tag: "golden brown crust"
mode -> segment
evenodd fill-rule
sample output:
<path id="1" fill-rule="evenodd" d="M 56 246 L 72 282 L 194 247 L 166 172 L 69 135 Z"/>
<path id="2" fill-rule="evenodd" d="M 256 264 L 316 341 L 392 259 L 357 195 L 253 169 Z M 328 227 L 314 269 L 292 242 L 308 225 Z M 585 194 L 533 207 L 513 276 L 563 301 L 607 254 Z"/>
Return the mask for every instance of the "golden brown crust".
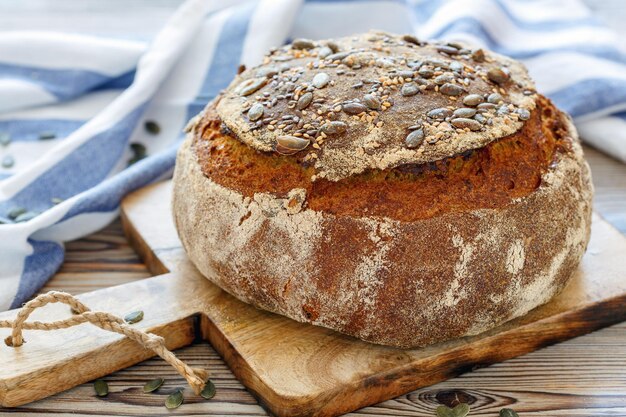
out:
<path id="1" fill-rule="evenodd" d="M 376 32 L 330 41 L 300 41 L 273 51 L 262 65 L 241 73 L 217 100 L 217 114 L 238 139 L 249 146 L 262 151 L 295 151 L 302 158 L 310 161 L 315 170 L 314 179 L 321 178 L 336 181 L 371 169 L 382 170 L 405 164 L 430 162 L 484 146 L 496 139 L 512 134 L 522 127 L 523 121 L 534 108 L 536 100 L 534 86 L 521 63 L 490 52 L 484 52 L 481 57 L 465 45 L 419 42 L 411 38 Z M 286 135 L 292 147 L 279 144 Z M 452 114 L 461 108 L 461 114 Z"/>
<path id="2" fill-rule="evenodd" d="M 540 185 L 541 177 L 555 157 L 555 153 L 565 151 L 571 145 L 558 112 L 548 100 L 540 96 L 536 109 L 520 131 L 478 149 L 425 164 L 408 164 L 382 171 L 371 170 L 336 182 L 326 180 L 310 181 L 314 170 L 305 162 L 293 157 L 261 152 L 240 143 L 232 132 L 223 129 L 222 123 L 213 106 L 209 106 L 196 127 L 193 146 L 204 174 L 220 185 L 236 190 L 249 197 L 257 193 L 271 193 L 284 198 L 293 189 L 306 189 L 306 205 L 312 209 L 342 216 L 381 216 L 403 221 L 413 221 L 453 211 L 465 211 L 482 208 L 498 208 L 506 206 L 513 199 L 528 195 Z"/>

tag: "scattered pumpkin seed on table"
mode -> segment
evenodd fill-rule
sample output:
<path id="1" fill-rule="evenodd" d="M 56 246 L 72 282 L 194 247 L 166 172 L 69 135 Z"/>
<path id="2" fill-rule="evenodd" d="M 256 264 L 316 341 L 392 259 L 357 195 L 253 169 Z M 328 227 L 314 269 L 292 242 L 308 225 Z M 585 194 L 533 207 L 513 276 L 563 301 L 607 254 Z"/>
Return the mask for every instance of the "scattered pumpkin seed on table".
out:
<path id="1" fill-rule="evenodd" d="M 210 399 L 214 397 L 216 392 L 216 388 L 212 381 L 209 379 L 208 381 L 207 379 L 205 386 L 201 392 L 201 396 L 205 399 Z"/>
<path id="2" fill-rule="evenodd" d="M 39 134 L 39 140 L 49 140 L 54 139 L 56 138 L 56 134 L 54 132 L 44 131 Z"/>
<path id="3" fill-rule="evenodd" d="M 97 396 L 102 397 L 107 396 L 109 392 L 109 390 L 107 382 L 101 379 L 97 379 L 93 384 L 95 392 Z"/>
<path id="4" fill-rule="evenodd" d="M 140 310 L 139 311 L 135 311 L 128 314 L 124 317 L 124 321 L 129 324 L 133 324 L 141 321 L 144 317 L 144 312 Z"/>
<path id="5" fill-rule="evenodd" d="M 519 417 L 519 414 L 515 411 L 509 408 L 504 408 L 500 410 L 499 415 L 501 417 Z"/>
<path id="6" fill-rule="evenodd" d="M 174 393 L 170 394 L 166 399 L 165 404 L 166 408 L 170 409 L 174 409 L 177 408 L 183 403 L 184 399 L 182 391 L 182 389 L 177 389 Z"/>
<path id="7" fill-rule="evenodd" d="M 143 388 L 143 392 L 146 393 L 150 393 L 155 391 L 160 388 L 163 384 L 165 379 L 161 378 L 156 378 L 146 383 Z"/>
<path id="8" fill-rule="evenodd" d="M 450 408 L 444 405 L 437 406 L 436 413 L 437 417 L 464 417 L 469 414 L 470 408 L 468 404 L 464 403 L 461 403 L 454 407 L 455 408 Z"/>

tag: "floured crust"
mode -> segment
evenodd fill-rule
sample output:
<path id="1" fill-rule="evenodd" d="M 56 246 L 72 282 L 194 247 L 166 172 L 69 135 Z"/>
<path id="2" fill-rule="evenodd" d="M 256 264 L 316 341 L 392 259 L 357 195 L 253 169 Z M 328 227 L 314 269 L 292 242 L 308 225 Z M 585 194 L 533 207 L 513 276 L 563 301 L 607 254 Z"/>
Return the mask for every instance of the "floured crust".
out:
<path id="1" fill-rule="evenodd" d="M 181 240 L 191 260 L 205 276 L 241 300 L 299 321 L 327 327 L 371 342 L 407 348 L 421 346 L 452 338 L 480 333 L 521 315 L 546 302 L 562 289 L 580 261 L 589 239 L 592 189 L 589 171 L 572 125 L 566 120 L 568 130 L 573 139 L 571 151 L 561 153 L 542 178 L 539 188 L 527 196 L 513 200 L 504 208 L 455 212 L 411 222 L 402 222 L 382 217 L 340 217 L 290 202 L 305 202 L 305 190 L 294 188 L 285 199 L 264 192 L 247 197 L 204 176 L 188 137 L 179 152 L 174 179 L 173 213 Z"/>
<path id="2" fill-rule="evenodd" d="M 335 40 L 296 44 L 273 51 L 262 65 L 241 73 L 216 101 L 218 115 L 239 140 L 258 150 L 268 152 L 275 151 L 281 136 L 296 136 L 311 143 L 299 152 L 299 156 L 310 159 L 316 171 L 315 177 L 336 181 L 370 169 L 382 170 L 409 163 L 422 163 L 434 161 L 480 147 L 520 129 L 527 114 L 535 108 L 536 96 L 534 86 L 523 66 L 518 62 L 494 53 L 473 50 L 465 45 L 429 44 L 417 41 L 410 37 L 371 32 L 363 35 Z M 482 109 L 475 115 L 469 116 L 471 127 L 462 127 L 451 113 L 460 108 L 478 109 L 478 105 L 462 104 L 467 95 L 480 95 L 486 103 L 491 94 L 498 94 L 502 100 L 494 99 L 492 109 Z M 344 123 L 340 131 L 330 133 L 324 127 L 332 122 Z M 423 132 L 417 145 L 408 139 L 409 133 L 419 129 Z M 444 109 L 451 114 L 442 118 L 428 116 L 433 109 Z M 407 84 L 420 91 L 412 96 L 403 94 Z M 309 104 L 303 108 L 302 97 L 308 93 L 312 96 Z M 257 119 L 249 110 L 263 108 L 263 114 Z M 492 70 L 506 77 L 497 83 L 498 78 L 489 75 Z M 448 90 L 457 95 L 443 94 Z"/>

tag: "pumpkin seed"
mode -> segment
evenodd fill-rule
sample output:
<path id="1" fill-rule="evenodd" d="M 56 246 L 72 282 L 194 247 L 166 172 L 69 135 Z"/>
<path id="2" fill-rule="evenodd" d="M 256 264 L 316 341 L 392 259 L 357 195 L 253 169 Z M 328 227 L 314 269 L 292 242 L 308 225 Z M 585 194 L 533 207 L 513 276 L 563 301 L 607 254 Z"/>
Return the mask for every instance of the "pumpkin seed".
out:
<path id="1" fill-rule="evenodd" d="M 463 104 L 467 106 L 471 106 L 473 107 L 478 105 L 484 101 L 483 97 L 481 95 L 475 94 L 468 94 L 463 100 Z"/>
<path id="2" fill-rule="evenodd" d="M 515 411 L 509 408 L 504 408 L 500 410 L 499 415 L 501 417 L 519 417 L 518 413 Z"/>
<path id="3" fill-rule="evenodd" d="M 522 120 L 524 121 L 529 119 L 530 117 L 530 112 L 526 109 L 518 108 L 520 109 L 516 109 L 515 114 L 516 112 L 519 116 L 520 120 Z"/>
<path id="4" fill-rule="evenodd" d="M 484 50 L 480 49 L 476 49 L 478 50 L 473 51 L 471 56 L 474 61 L 479 62 L 484 62 L 485 60 L 485 55 Z"/>
<path id="5" fill-rule="evenodd" d="M 201 392 L 200 395 L 205 399 L 210 399 L 214 397 L 216 392 L 216 388 L 212 381 L 209 379 L 208 381 L 207 379 L 205 386 Z"/>
<path id="6" fill-rule="evenodd" d="M 261 77 L 270 78 L 278 74 L 279 70 L 275 67 L 266 67 L 259 69 L 256 73 L 256 77 Z"/>
<path id="7" fill-rule="evenodd" d="M 477 121 L 472 119 L 466 118 L 455 118 L 450 121 L 453 126 L 457 128 L 462 128 L 460 129 L 468 128 L 473 131 L 477 131 L 481 129 L 482 125 Z"/>
<path id="8" fill-rule="evenodd" d="M 336 43 L 332 41 L 329 41 L 325 44 L 333 51 L 331 52 L 336 53 L 339 51 L 339 47 Z"/>
<path id="9" fill-rule="evenodd" d="M 367 107 L 373 110 L 378 110 L 381 108 L 381 104 L 379 99 L 375 96 L 371 94 L 367 94 L 363 97 L 363 101 Z"/>
<path id="10" fill-rule="evenodd" d="M 98 397 L 102 397 L 107 396 L 109 392 L 108 385 L 104 380 L 99 379 L 94 382 L 94 388 L 95 392 Z"/>
<path id="11" fill-rule="evenodd" d="M 32 211 L 28 211 L 16 217 L 14 221 L 17 223 L 26 222 L 31 220 L 36 217 L 39 213 Z"/>
<path id="12" fill-rule="evenodd" d="M 493 82 L 497 84 L 502 84 L 506 82 L 508 80 L 509 76 L 508 74 L 504 72 L 501 68 L 491 68 L 487 73 L 487 78 Z"/>
<path id="13" fill-rule="evenodd" d="M 455 408 L 450 408 L 444 405 L 437 407 L 436 411 L 437 417 L 464 417 L 469 414 L 470 408 L 468 404 L 464 403 L 461 403 L 454 407 Z"/>
<path id="14" fill-rule="evenodd" d="M 297 39 L 293 41 L 292 46 L 293 49 L 304 50 L 302 49 L 306 50 L 311 49 L 315 47 L 314 42 L 308 39 Z"/>
<path id="15" fill-rule="evenodd" d="M 404 41 L 412 44 L 419 45 L 419 41 L 414 35 L 406 34 L 402 36 L 402 40 L 404 40 Z"/>
<path id="16" fill-rule="evenodd" d="M 312 81 L 312 85 L 317 88 L 319 89 L 323 88 L 328 84 L 330 80 L 330 76 L 326 73 L 322 72 L 315 75 Z"/>
<path id="17" fill-rule="evenodd" d="M 134 311 L 128 314 L 124 317 L 124 321 L 129 324 L 134 324 L 143 320 L 144 316 L 144 312 L 140 310 L 136 311 Z"/>
<path id="18" fill-rule="evenodd" d="M 150 393 L 155 391 L 160 388 L 163 384 L 165 379 L 161 378 L 156 378 L 146 383 L 143 388 L 144 393 Z"/>
<path id="19" fill-rule="evenodd" d="M 39 134 L 39 140 L 49 140 L 54 139 L 56 138 L 56 134 L 53 132 L 48 131 L 44 131 Z"/>
<path id="20" fill-rule="evenodd" d="M 357 115 L 366 111 L 367 111 L 367 107 L 364 105 L 359 103 L 353 102 L 351 103 L 347 103 L 342 105 L 342 110 L 346 113 L 352 115 Z"/>
<path id="21" fill-rule="evenodd" d="M 6 146 L 10 144 L 11 142 L 11 137 L 8 133 L 2 132 L 0 132 L 0 145 L 2 146 Z"/>
<path id="22" fill-rule="evenodd" d="M 160 133 L 160 127 L 158 123 L 154 121 L 150 120 L 149 120 L 145 122 L 144 127 L 147 132 L 151 134 L 156 135 Z"/>
<path id="23" fill-rule="evenodd" d="M 12 220 L 14 220 L 19 216 L 27 212 L 27 209 L 22 207 L 16 207 L 12 209 L 7 213 L 7 217 Z"/>
<path id="24" fill-rule="evenodd" d="M 10 168 L 14 166 L 15 162 L 14 158 L 10 155 L 7 155 L 3 157 L 1 164 L 3 168 Z"/>
<path id="25" fill-rule="evenodd" d="M 281 154 L 288 155 L 294 154 L 300 151 L 305 149 L 311 143 L 308 139 L 287 135 L 282 135 L 277 137 L 276 151 Z"/>
<path id="26" fill-rule="evenodd" d="M 428 117 L 439 120 L 443 120 L 448 117 L 452 115 L 452 113 L 449 109 L 443 108 L 437 108 L 428 112 L 427 115 Z"/>
<path id="27" fill-rule="evenodd" d="M 464 92 L 463 88 L 455 84 L 447 83 L 445 84 L 444 84 L 440 87 L 439 91 L 443 94 L 451 96 L 457 96 L 463 93 Z"/>
<path id="28" fill-rule="evenodd" d="M 500 94 L 496 93 L 493 93 L 489 95 L 487 99 L 488 102 L 493 104 L 497 104 L 504 100 L 502 96 Z"/>
<path id="29" fill-rule="evenodd" d="M 423 129 L 419 128 L 421 129 L 414 130 L 406 136 L 405 143 L 406 147 L 411 149 L 417 147 L 423 142 L 424 138 L 424 133 Z"/>
<path id="30" fill-rule="evenodd" d="M 458 108 L 453 112 L 453 116 L 455 117 L 464 118 L 469 118 L 473 117 L 476 113 L 476 109 L 470 108 Z"/>
<path id="31" fill-rule="evenodd" d="M 310 104 L 311 103 L 313 98 L 313 94 L 310 92 L 308 92 L 304 94 L 298 99 L 296 106 L 297 109 L 302 110 L 306 109 Z"/>
<path id="32" fill-rule="evenodd" d="M 318 56 L 323 59 L 327 57 L 332 54 L 332 50 L 327 46 L 321 47 L 318 53 Z"/>
<path id="33" fill-rule="evenodd" d="M 166 399 L 165 404 L 166 408 L 170 409 L 174 409 L 177 408 L 183 403 L 184 399 L 182 391 L 182 389 L 177 389 L 174 393 L 170 394 Z"/>
<path id="34" fill-rule="evenodd" d="M 340 134 L 344 133 L 347 129 L 347 124 L 343 122 L 339 121 L 332 121 L 326 123 L 322 126 L 320 130 L 324 133 L 328 135 Z"/>
<path id="35" fill-rule="evenodd" d="M 436 77 L 433 81 L 438 85 L 442 85 L 446 83 L 452 82 L 454 80 L 454 76 L 453 75 L 448 73 L 444 73 Z"/>
<path id="36" fill-rule="evenodd" d="M 434 71 L 432 68 L 426 67 L 422 67 L 418 70 L 418 74 L 423 77 L 426 78 L 431 78 L 433 75 L 434 77 Z"/>
<path id="37" fill-rule="evenodd" d="M 248 116 L 249 120 L 254 121 L 258 120 L 263 117 L 264 111 L 264 107 L 261 103 L 256 103 L 252 105 L 248 111 Z"/>
<path id="38" fill-rule="evenodd" d="M 264 86 L 266 82 L 266 78 L 254 78 L 245 81 L 240 84 L 239 89 L 239 94 L 242 96 L 246 96 L 250 95 L 254 93 Z"/>
<path id="39" fill-rule="evenodd" d="M 420 90 L 416 83 L 410 82 L 412 83 L 407 83 L 402 86 L 401 90 L 401 94 L 404 96 L 412 96 L 418 94 Z"/>

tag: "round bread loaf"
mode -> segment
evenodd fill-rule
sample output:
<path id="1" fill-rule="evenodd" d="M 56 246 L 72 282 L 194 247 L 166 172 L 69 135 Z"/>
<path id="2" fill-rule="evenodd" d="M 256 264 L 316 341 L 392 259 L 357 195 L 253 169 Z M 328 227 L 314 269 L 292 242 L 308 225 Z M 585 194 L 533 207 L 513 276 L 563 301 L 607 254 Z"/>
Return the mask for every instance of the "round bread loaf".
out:
<path id="1" fill-rule="evenodd" d="M 245 70 L 188 127 L 189 135 L 179 151 L 174 177 L 173 210 L 178 232 L 190 259 L 208 279 L 244 302 L 303 322 L 323 326 L 370 342 L 406 348 L 422 346 L 454 338 L 481 333 L 547 302 L 564 287 L 584 254 L 590 233 L 592 188 L 589 172 L 572 121 L 537 93 L 522 64 L 494 53 L 454 43 L 425 43 L 413 37 L 371 32 L 364 35 L 326 41 L 296 40 L 290 45 L 272 50 L 259 67 Z"/>

